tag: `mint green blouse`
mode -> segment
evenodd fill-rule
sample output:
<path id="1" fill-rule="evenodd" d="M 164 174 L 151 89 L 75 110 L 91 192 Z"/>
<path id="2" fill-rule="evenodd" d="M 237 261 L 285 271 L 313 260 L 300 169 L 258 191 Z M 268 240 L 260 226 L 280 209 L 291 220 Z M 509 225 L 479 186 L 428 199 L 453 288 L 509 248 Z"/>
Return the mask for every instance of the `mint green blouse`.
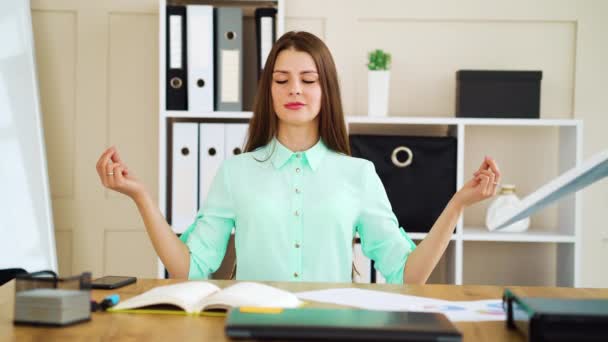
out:
<path id="1" fill-rule="evenodd" d="M 403 284 L 404 266 L 408 256 L 417 247 L 399 226 L 383 186 L 371 162 L 332 151 L 321 141 L 305 152 L 293 152 L 274 139 L 267 146 L 225 160 L 215 176 L 204 204 L 193 223 L 180 238 L 190 250 L 189 279 L 206 278 L 218 269 L 225 254 L 231 233 L 234 227 L 237 265 L 236 280 L 285 281 L 351 282 L 353 254 L 352 241 L 358 231 L 364 255 L 375 261 L 375 267 L 386 279 L 388 283 Z"/>

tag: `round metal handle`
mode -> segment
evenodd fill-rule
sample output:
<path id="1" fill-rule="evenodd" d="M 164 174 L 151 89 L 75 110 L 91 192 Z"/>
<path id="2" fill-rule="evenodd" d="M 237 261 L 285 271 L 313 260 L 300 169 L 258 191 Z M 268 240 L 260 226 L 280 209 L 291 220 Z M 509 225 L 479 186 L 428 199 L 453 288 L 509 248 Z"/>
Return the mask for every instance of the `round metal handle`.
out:
<path id="1" fill-rule="evenodd" d="M 176 77 L 172 77 L 170 81 L 170 86 L 174 89 L 179 89 L 182 87 L 183 83 L 181 79 L 182 78 Z"/>
<path id="2" fill-rule="evenodd" d="M 183 147 L 181 150 L 182 155 L 186 156 L 189 155 L 189 149 L 187 147 Z"/>
<path id="3" fill-rule="evenodd" d="M 230 40 L 234 40 L 237 36 L 236 32 L 232 31 L 229 31 L 225 33 L 225 35 L 226 39 Z"/>
<path id="4" fill-rule="evenodd" d="M 399 146 L 393 150 L 391 157 L 391 161 L 392 161 L 394 165 L 401 168 L 409 166 L 412 163 L 413 159 L 413 154 L 412 150 L 407 147 L 403 146 Z M 403 161 L 403 162 L 398 159 L 398 155 L 400 152 L 404 152 L 408 154 L 408 156 L 407 160 Z"/>

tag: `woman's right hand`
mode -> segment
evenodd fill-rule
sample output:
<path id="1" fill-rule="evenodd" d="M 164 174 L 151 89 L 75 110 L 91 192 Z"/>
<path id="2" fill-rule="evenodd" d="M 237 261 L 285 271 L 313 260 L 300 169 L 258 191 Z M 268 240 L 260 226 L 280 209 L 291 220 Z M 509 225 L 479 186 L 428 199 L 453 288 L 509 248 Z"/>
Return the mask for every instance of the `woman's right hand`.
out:
<path id="1" fill-rule="evenodd" d="M 116 148 L 114 147 L 110 147 L 103 152 L 96 165 L 97 172 L 103 185 L 107 188 L 124 194 L 135 200 L 139 196 L 143 195 L 146 191 L 144 185 L 129 171 L 127 167 L 121 159 Z"/>

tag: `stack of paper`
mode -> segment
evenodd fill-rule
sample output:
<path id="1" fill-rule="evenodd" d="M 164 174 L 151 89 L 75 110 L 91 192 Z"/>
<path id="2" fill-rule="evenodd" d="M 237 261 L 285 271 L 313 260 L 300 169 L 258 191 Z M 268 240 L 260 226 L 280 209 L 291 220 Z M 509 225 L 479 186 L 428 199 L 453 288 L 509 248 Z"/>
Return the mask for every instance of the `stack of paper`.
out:
<path id="1" fill-rule="evenodd" d="M 387 292 L 350 288 L 326 289 L 325 290 L 301 292 L 295 294 L 301 299 L 312 301 L 342 305 L 370 310 L 397 311 L 439 312 L 444 314 L 452 321 L 498 321 L 506 319 L 501 299 L 496 299 L 472 301 L 450 301 L 407 295 L 396 294 Z"/>

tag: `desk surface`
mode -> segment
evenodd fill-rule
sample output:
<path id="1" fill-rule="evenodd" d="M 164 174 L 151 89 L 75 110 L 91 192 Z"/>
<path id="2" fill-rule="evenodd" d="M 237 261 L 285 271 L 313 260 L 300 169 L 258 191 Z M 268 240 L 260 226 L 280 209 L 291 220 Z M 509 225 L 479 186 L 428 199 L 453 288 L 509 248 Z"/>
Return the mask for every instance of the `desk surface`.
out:
<path id="1" fill-rule="evenodd" d="M 68 339 L 88 340 L 184 340 L 227 341 L 224 332 L 224 317 L 188 316 L 112 313 L 93 313 L 92 321 L 64 328 L 54 328 L 15 326 L 12 323 L 14 306 L 14 280 L 0 287 L 0 341 L 11 340 L 64 340 Z M 408 285 L 404 286 L 372 284 L 298 283 L 276 283 L 270 282 L 267 284 L 295 292 L 301 291 L 343 287 L 355 287 L 387 291 L 404 294 L 430 297 L 449 300 L 473 300 L 502 298 L 503 287 L 495 286 L 482 286 L 428 285 L 416 286 Z M 464 341 L 519 341 L 523 340 L 517 333 L 506 329 L 504 322 L 455 322 L 456 327 L 463 333 Z M 516 289 L 520 294 L 530 296 L 545 296 L 569 298 L 608 298 L 608 289 L 581 289 L 546 287 L 509 287 Z M 108 290 L 94 290 L 92 295 L 94 299 L 99 300 L 111 293 L 119 293 L 123 300 L 156 286 L 179 282 L 174 280 L 139 279 L 137 283 L 114 291 Z M 234 281 L 211 281 L 222 287 L 230 285 Z M 329 304 L 313 303 L 314 307 L 336 307 Z"/>

